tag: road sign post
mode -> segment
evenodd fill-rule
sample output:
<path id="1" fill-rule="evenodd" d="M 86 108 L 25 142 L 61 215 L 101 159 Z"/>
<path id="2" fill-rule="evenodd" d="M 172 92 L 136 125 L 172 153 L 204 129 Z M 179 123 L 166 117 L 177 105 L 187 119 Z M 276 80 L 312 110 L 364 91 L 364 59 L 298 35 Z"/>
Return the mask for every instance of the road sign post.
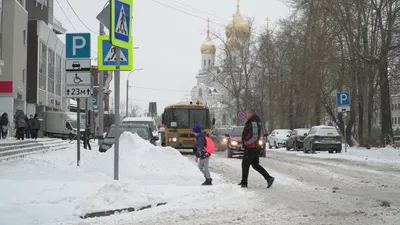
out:
<path id="1" fill-rule="evenodd" d="M 336 95 L 336 105 L 339 113 L 342 113 L 343 119 L 343 132 L 345 148 L 345 152 L 347 152 L 347 143 L 346 124 L 346 114 L 348 111 L 349 113 L 351 108 L 350 105 L 351 101 L 350 100 L 350 92 L 338 92 Z"/>
<path id="2" fill-rule="evenodd" d="M 129 62 L 133 61 L 133 57 L 129 57 L 129 53 L 133 51 L 132 38 L 132 10 L 133 0 L 110 0 L 111 16 L 109 41 L 114 47 L 111 46 L 109 51 L 101 51 L 99 63 L 111 62 L 115 61 L 115 76 L 114 80 L 115 96 L 115 120 L 116 130 L 119 131 L 120 125 L 120 79 L 121 61 L 129 65 Z M 119 142 L 120 134 L 118 131 L 115 138 L 114 151 L 114 180 L 119 180 Z M 101 44 L 107 44 L 107 42 L 102 41 Z"/>
<path id="3" fill-rule="evenodd" d="M 103 136 L 103 127 L 104 109 L 103 105 L 104 89 L 104 73 L 103 71 L 99 69 L 98 74 L 99 72 L 98 82 L 99 88 L 97 93 L 98 117 L 98 143 L 100 146 Z M 100 35 L 104 35 L 104 26 L 100 21 L 99 29 Z M 101 61 L 99 58 L 98 61 Z"/>
<path id="4" fill-rule="evenodd" d="M 91 54 L 90 37 L 90 33 L 66 33 L 66 55 L 65 68 L 66 72 L 65 77 L 65 81 L 66 85 L 65 90 L 65 97 L 70 98 L 75 98 L 77 101 L 77 133 L 76 137 L 77 141 L 77 167 L 80 163 L 80 139 L 81 141 L 80 122 L 81 98 L 87 98 L 91 96 L 91 91 L 92 87 L 91 83 L 91 59 L 90 61 Z"/>
<path id="5" fill-rule="evenodd" d="M 77 141 L 77 166 L 79 166 L 80 160 L 80 109 L 81 111 L 80 102 L 80 98 L 77 98 L 77 137 L 76 135 Z"/>

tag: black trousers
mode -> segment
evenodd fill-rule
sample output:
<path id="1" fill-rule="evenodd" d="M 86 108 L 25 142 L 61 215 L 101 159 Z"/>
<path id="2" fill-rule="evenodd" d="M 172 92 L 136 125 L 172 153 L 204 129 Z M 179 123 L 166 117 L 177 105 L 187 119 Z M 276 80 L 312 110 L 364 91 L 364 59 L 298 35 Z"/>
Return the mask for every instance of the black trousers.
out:
<path id="1" fill-rule="evenodd" d="M 18 140 L 20 140 L 20 139 L 24 140 L 25 134 L 25 128 L 21 127 L 23 128 L 17 128 L 16 135 Z"/>
<path id="2" fill-rule="evenodd" d="M 38 137 L 38 129 L 32 129 L 31 132 L 31 138 L 33 139 L 37 139 Z"/>
<path id="3" fill-rule="evenodd" d="M 259 164 L 259 159 L 261 151 L 261 149 L 254 148 L 250 148 L 245 150 L 242 162 L 242 182 L 240 183 L 244 183 L 247 184 L 250 166 L 251 166 L 258 172 L 268 181 L 271 177 L 269 173 Z"/>
<path id="4" fill-rule="evenodd" d="M 91 150 L 90 139 L 86 139 L 86 141 L 85 141 L 87 146 L 89 149 L 90 150 Z M 86 148 L 85 147 L 85 149 L 86 149 Z"/>

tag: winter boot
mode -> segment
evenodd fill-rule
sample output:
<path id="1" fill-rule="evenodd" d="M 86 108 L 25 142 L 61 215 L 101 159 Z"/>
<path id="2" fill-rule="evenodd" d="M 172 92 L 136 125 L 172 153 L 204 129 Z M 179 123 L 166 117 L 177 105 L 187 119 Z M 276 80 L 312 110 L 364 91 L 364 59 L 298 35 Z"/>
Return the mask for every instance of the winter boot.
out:
<path id="1" fill-rule="evenodd" d="M 247 184 L 248 186 L 247 182 L 242 181 L 237 185 L 239 185 L 243 188 L 247 188 Z"/>
<path id="2" fill-rule="evenodd" d="M 206 178 L 206 180 L 203 184 L 202 182 L 202 185 L 212 185 L 212 179 L 210 178 Z"/>
<path id="3" fill-rule="evenodd" d="M 269 177 L 271 178 L 267 179 L 268 184 L 267 187 L 268 188 L 270 188 L 273 184 L 275 178 L 273 177 Z"/>

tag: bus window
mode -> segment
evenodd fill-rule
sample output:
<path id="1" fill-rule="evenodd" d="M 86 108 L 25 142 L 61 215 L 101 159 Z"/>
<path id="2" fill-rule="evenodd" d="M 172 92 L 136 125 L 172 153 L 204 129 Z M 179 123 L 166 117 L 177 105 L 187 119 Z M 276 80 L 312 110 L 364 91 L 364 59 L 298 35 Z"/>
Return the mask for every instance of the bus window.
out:
<path id="1" fill-rule="evenodd" d="M 201 110 L 191 109 L 190 112 L 190 127 L 192 127 L 196 124 L 197 124 L 202 128 L 209 128 L 210 126 L 209 115 L 207 110 Z"/>
<path id="2" fill-rule="evenodd" d="M 168 115 L 170 116 L 169 120 L 170 123 L 172 122 L 176 122 L 177 124 L 177 126 L 175 127 L 182 128 L 189 128 L 189 120 L 188 122 L 189 114 L 188 116 L 189 112 L 187 109 L 172 109 L 170 113 Z M 171 124 L 168 124 L 169 127 Z"/>

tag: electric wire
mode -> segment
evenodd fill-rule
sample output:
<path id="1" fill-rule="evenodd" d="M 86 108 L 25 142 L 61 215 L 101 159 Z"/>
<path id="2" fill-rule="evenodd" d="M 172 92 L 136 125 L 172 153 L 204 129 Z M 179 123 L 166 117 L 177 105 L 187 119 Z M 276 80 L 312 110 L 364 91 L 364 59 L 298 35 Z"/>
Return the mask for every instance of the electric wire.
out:
<path id="1" fill-rule="evenodd" d="M 62 12 L 68 21 L 75 31 L 76 33 L 77 31 L 77 30 L 75 26 L 74 26 L 72 22 L 69 18 L 61 5 L 58 0 L 56 0 L 56 2 L 60 8 Z"/>
<path id="2" fill-rule="evenodd" d="M 93 33 L 98 35 L 99 33 L 94 31 L 87 26 L 82 20 L 76 12 L 72 5 L 70 4 L 69 0 L 66 0 L 67 3 L 72 10 L 73 12 L 81 23 L 90 31 Z"/>

